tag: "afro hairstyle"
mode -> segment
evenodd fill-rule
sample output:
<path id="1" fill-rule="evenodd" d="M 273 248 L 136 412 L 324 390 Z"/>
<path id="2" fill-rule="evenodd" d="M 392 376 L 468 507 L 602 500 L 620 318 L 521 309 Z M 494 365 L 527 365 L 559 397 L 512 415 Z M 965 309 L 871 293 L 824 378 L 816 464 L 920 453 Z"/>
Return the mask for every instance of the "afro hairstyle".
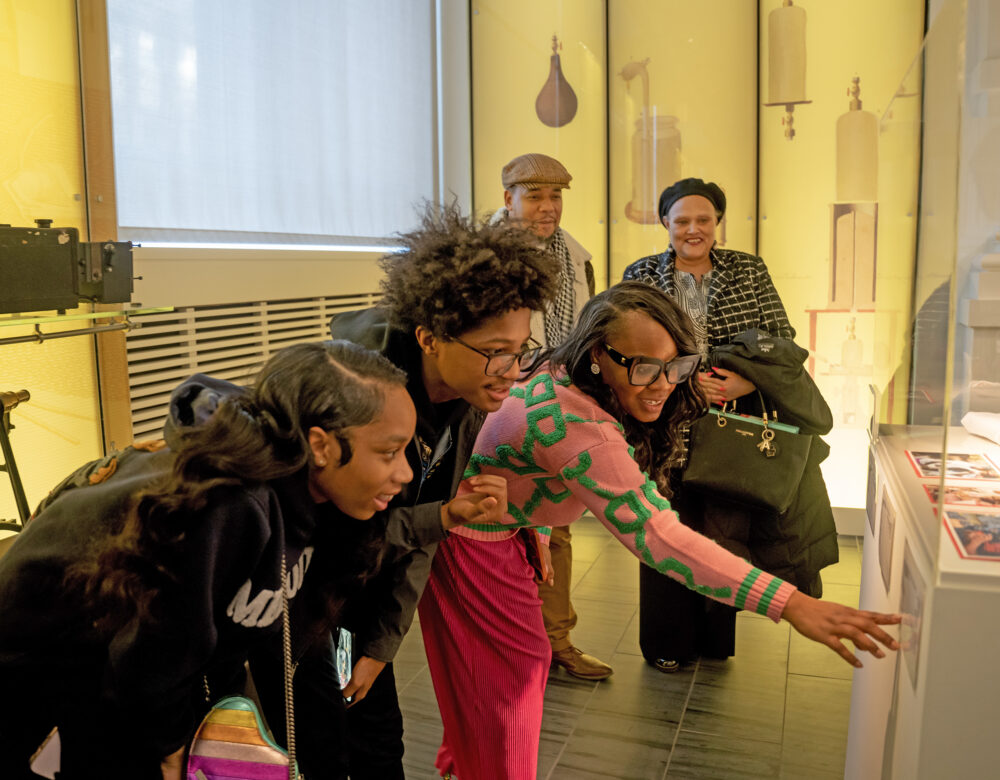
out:
<path id="1" fill-rule="evenodd" d="M 447 338 L 459 337 L 488 320 L 522 308 L 543 309 L 555 296 L 559 269 L 558 262 L 531 233 L 503 223 L 490 225 L 487 220 L 463 216 L 456 205 L 441 207 L 432 204 L 425 207 L 419 228 L 401 236 L 403 251 L 382 257 L 380 264 L 385 273 L 381 286 L 383 293 L 380 305 L 386 309 L 393 324 L 409 332 L 422 325 L 436 336 Z"/>

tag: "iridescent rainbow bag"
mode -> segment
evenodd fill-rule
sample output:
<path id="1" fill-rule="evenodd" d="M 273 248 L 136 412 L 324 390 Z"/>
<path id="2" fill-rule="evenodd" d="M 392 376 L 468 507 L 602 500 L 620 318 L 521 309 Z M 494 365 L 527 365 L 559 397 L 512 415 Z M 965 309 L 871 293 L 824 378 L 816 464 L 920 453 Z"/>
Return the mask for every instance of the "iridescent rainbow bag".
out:
<path id="1" fill-rule="evenodd" d="M 254 703 L 243 696 L 231 696 L 217 702 L 203 720 L 192 741 L 187 762 L 187 779 L 194 780 L 286 780 L 289 776 L 289 754 L 272 740 Z"/>
<path id="2" fill-rule="evenodd" d="M 299 780 L 295 752 L 290 625 L 288 602 L 288 574 L 283 554 L 282 559 L 282 605 L 284 684 L 286 725 L 289 747 L 287 752 L 275 743 L 268 732 L 256 706 L 251 700 L 241 696 L 226 697 L 215 704 L 203 720 L 195 734 L 188 752 L 186 767 L 186 780 Z"/>

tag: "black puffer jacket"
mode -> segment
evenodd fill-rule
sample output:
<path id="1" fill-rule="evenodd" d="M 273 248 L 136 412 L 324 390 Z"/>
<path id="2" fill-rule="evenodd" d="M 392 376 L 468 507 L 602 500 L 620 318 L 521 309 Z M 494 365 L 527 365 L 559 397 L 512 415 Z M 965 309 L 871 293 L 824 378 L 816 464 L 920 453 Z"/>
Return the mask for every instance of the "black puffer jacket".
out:
<path id="1" fill-rule="evenodd" d="M 795 584 L 803 591 L 817 597 L 822 594 L 818 575 L 821 569 L 839 561 L 836 527 L 820 464 L 829 455 L 829 447 L 819 436 L 832 430 L 832 413 L 804 366 L 808 352 L 790 340 L 771 336 L 761 329 L 751 329 L 739 335 L 729 344 L 716 347 L 710 355 L 712 365 L 734 371 L 755 384 L 770 412 L 777 411 L 780 422 L 799 426 L 801 434 L 813 436 L 809 457 L 795 498 L 786 513 L 776 515 L 727 504 L 725 512 L 712 513 L 716 520 L 715 527 L 705 530 L 728 549 L 749 559 L 756 565 Z M 762 411 L 760 397 L 753 393 L 738 400 L 738 412 L 758 416 Z"/>

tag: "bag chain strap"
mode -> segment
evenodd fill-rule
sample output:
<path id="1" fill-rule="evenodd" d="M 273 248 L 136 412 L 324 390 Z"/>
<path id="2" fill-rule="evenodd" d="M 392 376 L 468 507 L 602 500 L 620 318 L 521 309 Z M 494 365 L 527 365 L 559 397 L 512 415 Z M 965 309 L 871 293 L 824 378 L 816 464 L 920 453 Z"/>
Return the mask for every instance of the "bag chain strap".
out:
<path id="1" fill-rule="evenodd" d="M 293 700 L 293 681 L 294 669 L 291 658 L 291 633 L 289 609 L 288 582 L 289 578 L 284 551 L 282 557 L 282 612 L 283 634 L 282 638 L 283 652 L 285 706 L 287 748 L 288 756 L 288 774 L 289 780 L 298 780 L 296 768 L 296 755 Z"/>
<path id="2" fill-rule="evenodd" d="M 759 451 L 767 458 L 774 458 L 777 454 L 777 449 L 773 442 L 775 434 L 768 426 L 769 415 L 762 395 L 758 389 L 757 393 L 761 401 L 763 429 L 761 435 L 761 441 L 756 445 Z M 721 411 L 717 416 L 716 420 L 719 427 L 724 428 L 728 421 L 726 417 L 728 402 L 724 402 Z M 731 414 L 736 414 L 736 401 L 735 398 L 732 402 Z M 770 415 L 775 422 L 777 419 L 777 412 L 775 411 Z"/>

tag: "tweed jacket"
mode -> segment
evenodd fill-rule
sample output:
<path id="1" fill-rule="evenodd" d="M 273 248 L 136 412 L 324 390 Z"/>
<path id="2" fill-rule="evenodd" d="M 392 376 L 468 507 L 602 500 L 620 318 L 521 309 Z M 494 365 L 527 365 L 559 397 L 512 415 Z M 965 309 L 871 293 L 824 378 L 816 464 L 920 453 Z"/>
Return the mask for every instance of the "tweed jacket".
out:
<path id="1" fill-rule="evenodd" d="M 789 322 L 783 305 L 763 260 L 757 256 L 735 250 L 715 247 L 711 251 L 713 271 L 709 288 L 707 326 L 710 348 L 731 343 L 738 335 L 750 329 L 758 328 L 773 336 L 794 340 L 795 332 Z M 638 280 L 659 288 L 676 299 L 674 282 L 675 254 L 672 248 L 660 254 L 646 257 L 629 265 L 624 272 L 623 280 Z"/>

